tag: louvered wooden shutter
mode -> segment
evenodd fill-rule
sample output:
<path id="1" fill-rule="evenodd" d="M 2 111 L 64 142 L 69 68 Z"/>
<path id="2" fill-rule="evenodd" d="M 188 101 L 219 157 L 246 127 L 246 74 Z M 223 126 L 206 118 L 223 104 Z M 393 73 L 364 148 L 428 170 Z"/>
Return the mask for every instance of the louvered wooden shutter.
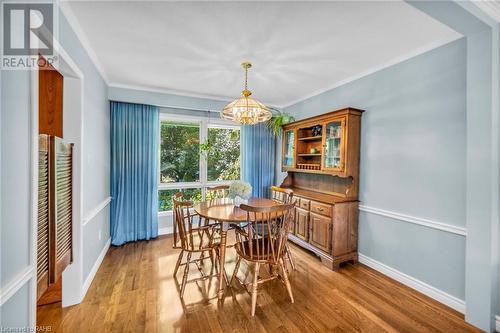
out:
<path id="1" fill-rule="evenodd" d="M 51 182 L 53 189 L 51 199 L 51 210 L 53 213 L 52 234 L 55 241 L 51 246 L 51 259 L 52 263 L 50 280 L 52 284 L 57 281 L 61 275 L 63 270 L 72 262 L 72 170 L 72 144 L 66 143 L 61 139 L 57 137 L 51 137 Z"/>
<path id="2" fill-rule="evenodd" d="M 39 136 L 39 172 L 38 195 L 38 210 L 37 255 L 37 299 L 47 290 L 49 283 L 49 223 L 50 219 L 49 198 L 49 137 L 43 134 Z"/>

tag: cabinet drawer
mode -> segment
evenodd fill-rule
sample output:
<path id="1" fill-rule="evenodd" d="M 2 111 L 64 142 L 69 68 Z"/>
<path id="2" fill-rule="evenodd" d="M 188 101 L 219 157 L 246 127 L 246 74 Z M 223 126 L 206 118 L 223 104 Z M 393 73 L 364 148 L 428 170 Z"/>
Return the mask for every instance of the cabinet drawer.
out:
<path id="1" fill-rule="evenodd" d="M 332 215 L 332 206 L 327 204 L 319 203 L 320 202 L 311 201 L 310 204 L 310 211 L 316 213 L 321 214 L 325 216 L 331 217 Z"/>
<path id="2" fill-rule="evenodd" d="M 310 209 L 310 200 L 309 200 L 302 198 L 301 197 L 300 202 L 298 206 L 303 209 L 308 210 Z"/>

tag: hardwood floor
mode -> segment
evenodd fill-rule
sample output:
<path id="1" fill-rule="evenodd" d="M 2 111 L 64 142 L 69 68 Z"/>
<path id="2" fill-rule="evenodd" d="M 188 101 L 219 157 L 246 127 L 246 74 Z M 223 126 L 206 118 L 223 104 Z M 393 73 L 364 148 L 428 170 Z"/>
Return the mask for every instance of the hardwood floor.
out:
<path id="1" fill-rule="evenodd" d="M 187 285 L 183 303 L 179 298 L 178 285 L 172 275 L 178 252 L 171 247 L 171 237 L 164 236 L 155 240 L 139 242 L 110 248 L 83 302 L 78 305 L 62 309 L 58 303 L 38 308 L 38 325 L 52 326 L 51 332 L 279 332 L 480 332 L 473 327 L 465 323 L 461 314 L 361 264 L 342 266 L 338 272 L 333 272 L 324 267 L 315 256 L 295 246 L 291 246 L 297 268 L 290 276 L 295 300 L 294 304 L 290 303 L 285 287 L 278 280 L 260 286 L 255 318 L 250 316 L 251 296 L 237 286 L 229 290 L 222 305 L 218 304 L 216 297 L 216 279 Z M 226 270 L 231 275 L 234 264 L 234 249 L 229 249 Z M 196 277 L 197 271 L 194 267 L 190 273 L 190 277 Z M 178 280 L 183 276 L 179 271 Z M 249 271 L 242 267 L 241 272 Z"/>

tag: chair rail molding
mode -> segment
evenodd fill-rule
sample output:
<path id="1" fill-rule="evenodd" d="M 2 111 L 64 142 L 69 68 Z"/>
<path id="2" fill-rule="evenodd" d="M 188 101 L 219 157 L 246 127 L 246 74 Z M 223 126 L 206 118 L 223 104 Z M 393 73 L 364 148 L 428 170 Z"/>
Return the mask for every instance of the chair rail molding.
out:
<path id="1" fill-rule="evenodd" d="M 465 301 L 449 294 L 426 283 L 402 272 L 397 270 L 359 252 L 359 262 L 403 284 L 418 291 L 423 294 L 440 302 L 462 313 L 465 313 Z"/>
<path id="2" fill-rule="evenodd" d="M 82 221 L 82 225 L 84 226 L 88 223 L 102 211 L 107 206 L 108 206 L 112 199 L 112 197 L 110 196 L 105 199 L 99 204 L 88 214 L 84 217 Z"/>
<path id="3" fill-rule="evenodd" d="M 394 220 L 397 220 L 415 224 L 430 228 L 439 230 L 459 235 L 464 237 L 468 234 L 466 228 L 445 223 L 418 217 L 403 214 L 396 212 L 363 205 L 359 205 L 359 210 L 368 213 L 370 213 L 390 218 Z"/>
<path id="4" fill-rule="evenodd" d="M 33 278 L 35 277 L 35 273 L 36 271 L 33 265 L 28 266 L 22 271 L 14 278 L 1 289 L 0 294 L 0 306 L 2 306 L 14 295 L 27 283 Z"/>

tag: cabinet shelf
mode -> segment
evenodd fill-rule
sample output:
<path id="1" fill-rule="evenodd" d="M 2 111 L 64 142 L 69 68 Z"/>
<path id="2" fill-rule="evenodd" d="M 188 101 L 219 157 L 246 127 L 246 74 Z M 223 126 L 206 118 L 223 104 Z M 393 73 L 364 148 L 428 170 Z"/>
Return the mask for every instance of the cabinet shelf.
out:
<path id="1" fill-rule="evenodd" d="M 305 154 L 300 153 L 302 154 L 297 154 L 297 156 L 302 157 L 307 157 L 322 156 L 322 154 L 320 153 L 316 153 L 312 154 L 304 153 Z"/>
<path id="2" fill-rule="evenodd" d="M 320 136 L 316 136 L 306 137 L 298 138 L 299 141 L 310 141 L 321 140 L 322 138 L 321 134 Z"/>

